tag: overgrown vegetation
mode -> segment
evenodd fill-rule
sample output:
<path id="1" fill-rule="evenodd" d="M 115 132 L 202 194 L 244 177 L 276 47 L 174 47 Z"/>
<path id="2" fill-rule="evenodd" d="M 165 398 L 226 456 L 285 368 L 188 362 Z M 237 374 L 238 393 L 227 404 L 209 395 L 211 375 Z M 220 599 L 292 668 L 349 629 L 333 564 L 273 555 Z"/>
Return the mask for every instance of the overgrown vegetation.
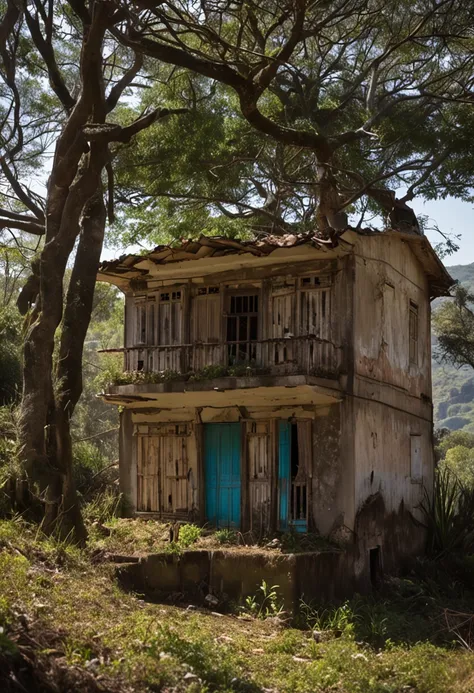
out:
<path id="1" fill-rule="evenodd" d="M 303 606 L 299 628 L 283 626 L 279 619 L 232 615 L 213 615 L 210 611 L 150 603 L 118 589 L 112 565 L 98 562 L 94 549 L 79 550 L 41 534 L 37 528 L 18 518 L 0 523 L 0 690 L 20 692 L 21 687 L 12 683 L 11 671 L 26 690 L 36 690 L 40 682 L 48 692 L 56 685 L 61 690 L 130 692 L 143 693 L 166 689 L 191 692 L 262 693 L 268 689 L 286 693 L 405 693 L 466 693 L 473 689 L 474 659 L 464 644 L 470 626 L 453 615 L 474 612 L 470 589 L 454 574 L 429 561 L 420 562 L 408 579 L 391 581 L 378 597 L 358 597 L 342 605 L 323 609 L 310 605 Z M 253 610 L 278 611 L 278 587 L 267 586 L 258 596 L 260 605 Z M 137 531 L 148 523 L 135 522 Z"/>
<path id="2" fill-rule="evenodd" d="M 108 362 L 108 367 L 103 372 L 97 382 L 101 387 L 101 389 L 106 389 L 108 385 L 147 384 L 154 384 L 176 380 L 183 380 L 192 382 L 224 377 L 251 377 L 257 375 L 264 375 L 269 369 L 258 368 L 245 364 L 237 364 L 230 366 L 215 365 L 207 366 L 194 372 L 186 373 L 182 373 L 173 370 L 155 371 L 123 371 L 121 366 L 122 358 Z"/>

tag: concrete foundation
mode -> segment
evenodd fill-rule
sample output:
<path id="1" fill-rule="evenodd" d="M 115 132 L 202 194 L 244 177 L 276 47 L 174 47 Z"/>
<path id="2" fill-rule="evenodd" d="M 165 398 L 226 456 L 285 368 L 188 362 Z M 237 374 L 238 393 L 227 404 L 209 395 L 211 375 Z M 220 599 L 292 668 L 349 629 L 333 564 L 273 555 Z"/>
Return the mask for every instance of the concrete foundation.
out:
<path id="1" fill-rule="evenodd" d="M 324 602 L 341 599 L 352 595 L 355 589 L 367 589 L 367 585 L 355 585 L 351 568 L 353 561 L 351 552 L 328 552 L 293 554 L 278 554 L 238 551 L 224 551 L 189 550 L 178 556 L 166 553 L 151 555 L 136 563 L 122 565 L 116 570 L 119 581 L 124 588 L 155 599 L 162 599 L 174 594 L 181 594 L 200 602 L 209 592 L 227 602 L 243 603 L 246 597 L 255 595 L 263 580 L 270 586 L 278 585 L 277 589 L 279 600 L 283 601 L 285 609 L 292 613 L 296 612 L 301 600 Z"/>

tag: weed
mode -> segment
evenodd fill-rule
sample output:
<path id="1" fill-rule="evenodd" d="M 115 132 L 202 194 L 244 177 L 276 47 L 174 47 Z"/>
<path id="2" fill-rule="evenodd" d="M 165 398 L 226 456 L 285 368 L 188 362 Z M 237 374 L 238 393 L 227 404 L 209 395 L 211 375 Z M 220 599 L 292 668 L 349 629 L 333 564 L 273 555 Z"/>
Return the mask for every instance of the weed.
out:
<path id="1" fill-rule="evenodd" d="M 227 528 L 217 530 L 214 534 L 214 537 L 219 544 L 224 545 L 234 545 L 238 543 L 238 534 L 234 531 Z"/>
<path id="2" fill-rule="evenodd" d="M 277 590 L 279 586 L 277 585 L 269 586 L 265 580 L 262 580 L 261 585 L 259 586 L 255 595 L 248 596 L 245 600 L 244 611 L 256 617 L 263 619 L 280 615 L 283 611 L 283 606 L 282 601 L 278 596 Z"/>
<path id="3" fill-rule="evenodd" d="M 202 534 L 202 529 L 196 525 L 192 524 L 185 524 L 180 527 L 179 534 L 179 543 L 181 547 L 186 548 L 190 546 L 196 542 L 200 538 Z"/>
<path id="4" fill-rule="evenodd" d="M 110 488 L 98 494 L 90 501 L 83 506 L 83 516 L 85 520 L 89 522 L 96 521 L 101 524 L 112 521 L 116 517 L 120 516 L 123 502 L 123 495 L 118 493 L 113 489 Z"/>

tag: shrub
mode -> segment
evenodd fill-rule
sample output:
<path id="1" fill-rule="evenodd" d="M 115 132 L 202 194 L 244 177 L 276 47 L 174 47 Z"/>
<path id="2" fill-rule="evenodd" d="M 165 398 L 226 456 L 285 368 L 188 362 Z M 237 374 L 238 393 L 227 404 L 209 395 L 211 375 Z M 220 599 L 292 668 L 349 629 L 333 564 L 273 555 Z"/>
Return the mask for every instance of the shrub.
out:
<path id="1" fill-rule="evenodd" d="M 214 536 L 216 540 L 219 544 L 226 544 L 230 545 L 238 543 L 238 537 L 237 533 L 230 529 L 224 528 L 225 529 L 220 529 L 215 532 Z"/>
<path id="2" fill-rule="evenodd" d="M 445 467 L 436 471 L 432 498 L 425 489 L 425 496 L 420 506 L 424 516 L 424 525 L 428 531 L 428 545 L 432 553 L 438 556 L 446 555 L 457 551 L 470 552 L 474 551 L 474 489 L 470 489 L 463 485 L 450 469 Z"/>
<path id="3" fill-rule="evenodd" d="M 82 495 L 87 494 L 91 489 L 98 474 L 109 465 L 109 460 L 103 455 L 95 444 L 89 441 L 82 441 L 73 444 L 73 462 L 75 481 L 77 489 Z"/>
<path id="4" fill-rule="evenodd" d="M 115 517 L 120 517 L 123 513 L 123 508 L 124 502 L 123 495 L 114 489 L 109 488 L 104 491 L 97 494 L 94 498 L 84 505 L 83 510 L 84 519 L 89 522 L 96 521 L 102 524 L 109 521 Z"/>
<path id="5" fill-rule="evenodd" d="M 179 540 L 178 542 L 182 548 L 186 548 L 190 546 L 196 542 L 200 538 L 202 534 L 202 529 L 196 525 L 192 524 L 185 524 L 180 527 L 179 534 Z"/>

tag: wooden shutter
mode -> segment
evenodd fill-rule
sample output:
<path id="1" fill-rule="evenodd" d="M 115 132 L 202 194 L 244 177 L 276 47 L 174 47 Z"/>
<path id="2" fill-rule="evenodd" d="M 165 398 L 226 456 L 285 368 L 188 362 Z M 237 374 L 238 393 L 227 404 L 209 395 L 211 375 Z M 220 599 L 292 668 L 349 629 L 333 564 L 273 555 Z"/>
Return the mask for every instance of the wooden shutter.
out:
<path id="1" fill-rule="evenodd" d="M 270 527 L 271 501 L 271 447 L 270 422 L 247 422 L 247 447 L 249 482 L 250 526 L 252 531 L 256 533 L 258 537 L 263 537 L 268 531 Z"/>
<path id="2" fill-rule="evenodd" d="M 309 276 L 300 278 L 299 283 L 298 317 L 300 337 L 316 338 L 302 341 L 303 360 L 307 365 L 308 371 L 331 367 L 334 361 L 334 350 L 331 344 L 331 278 L 327 276 Z"/>
<path id="3" fill-rule="evenodd" d="M 294 285 L 280 284 L 274 284 L 272 288 L 271 311 L 272 309 L 271 324 L 271 338 L 279 341 L 273 341 L 270 347 L 270 363 L 274 365 L 282 364 L 292 362 L 295 358 L 295 344 L 293 339 L 295 331 L 294 316 L 295 318 L 295 289 Z"/>
<path id="4" fill-rule="evenodd" d="M 176 347 L 174 348 L 165 348 L 157 349 L 154 366 L 154 370 L 159 371 L 168 370 L 181 371 L 181 349 L 175 348 L 183 344 L 183 290 L 179 289 L 170 290 L 166 289 L 158 292 L 157 317 L 157 341 L 159 346 L 164 347 Z"/>
<path id="5" fill-rule="evenodd" d="M 137 440 L 138 451 L 137 460 L 137 510 L 144 512 L 154 512 L 159 513 L 161 517 L 177 517 L 186 519 L 193 508 L 193 494 L 189 487 L 189 464 L 188 447 L 191 430 L 190 424 L 166 424 L 151 427 L 151 435 L 138 435 Z"/>
<path id="6" fill-rule="evenodd" d="M 199 370 L 209 365 L 222 364 L 221 325 L 222 321 L 221 312 L 221 299 L 219 287 L 203 287 L 198 289 L 198 294 L 193 297 L 191 313 L 191 341 L 193 345 L 193 370 Z"/>

